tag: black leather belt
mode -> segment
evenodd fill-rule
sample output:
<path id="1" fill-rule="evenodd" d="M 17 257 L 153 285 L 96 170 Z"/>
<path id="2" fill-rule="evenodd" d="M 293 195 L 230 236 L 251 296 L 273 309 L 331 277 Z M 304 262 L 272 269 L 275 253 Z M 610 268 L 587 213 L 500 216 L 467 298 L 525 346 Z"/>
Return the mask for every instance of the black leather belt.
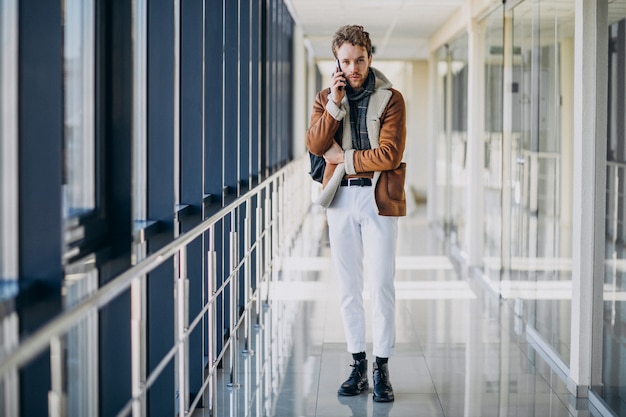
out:
<path id="1" fill-rule="evenodd" d="M 357 186 L 361 187 L 365 186 L 369 186 L 373 185 L 371 179 L 367 178 L 349 178 L 351 179 L 346 179 L 342 180 L 341 185 L 342 186 Z"/>

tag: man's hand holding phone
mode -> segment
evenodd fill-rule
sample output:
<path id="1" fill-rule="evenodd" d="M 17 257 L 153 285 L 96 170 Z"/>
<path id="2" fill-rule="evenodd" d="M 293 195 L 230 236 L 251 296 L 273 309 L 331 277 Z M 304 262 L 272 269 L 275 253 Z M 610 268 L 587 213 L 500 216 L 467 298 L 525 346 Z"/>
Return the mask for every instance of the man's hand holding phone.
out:
<path id="1" fill-rule="evenodd" d="M 336 72 L 333 74 L 331 86 L 332 97 L 334 102 L 339 106 L 342 100 L 345 95 L 345 90 L 346 80 L 342 71 L 341 68 L 339 59 L 336 59 Z"/>

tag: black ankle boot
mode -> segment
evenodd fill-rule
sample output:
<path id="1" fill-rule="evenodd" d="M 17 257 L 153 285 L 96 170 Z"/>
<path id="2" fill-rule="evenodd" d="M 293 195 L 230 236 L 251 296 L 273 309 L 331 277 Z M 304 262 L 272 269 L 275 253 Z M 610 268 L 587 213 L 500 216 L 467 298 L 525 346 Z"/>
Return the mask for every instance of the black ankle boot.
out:
<path id="1" fill-rule="evenodd" d="M 355 360 L 354 364 L 350 365 L 353 369 L 349 377 L 341 386 L 338 391 L 338 395 L 349 396 L 357 395 L 364 391 L 368 391 L 369 387 L 367 376 L 367 362 L 366 358 L 361 360 Z"/>
<path id="2" fill-rule="evenodd" d="M 374 362 L 373 367 L 373 379 L 374 383 L 373 394 L 373 400 L 377 402 L 390 402 L 394 401 L 394 395 L 392 386 L 389 379 L 388 363 L 380 364 L 380 365 L 376 362 Z"/>

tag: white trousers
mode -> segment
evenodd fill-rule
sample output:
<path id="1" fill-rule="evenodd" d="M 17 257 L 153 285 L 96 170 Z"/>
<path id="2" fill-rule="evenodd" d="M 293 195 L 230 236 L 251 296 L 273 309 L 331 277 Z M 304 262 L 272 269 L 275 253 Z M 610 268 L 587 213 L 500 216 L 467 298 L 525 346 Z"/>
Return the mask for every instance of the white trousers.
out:
<path id="1" fill-rule="evenodd" d="M 365 313 L 363 297 L 364 279 L 364 264 L 367 273 L 372 310 L 371 315 L 373 347 L 373 356 L 390 357 L 393 353 L 395 345 L 395 288 L 394 283 L 397 240 L 398 218 L 378 215 L 374 199 L 372 187 L 345 187 L 339 187 L 331 205 L 327 210 L 331 255 L 338 279 L 341 305 L 340 309 L 347 342 L 347 350 L 351 353 L 366 352 L 366 342 Z"/>

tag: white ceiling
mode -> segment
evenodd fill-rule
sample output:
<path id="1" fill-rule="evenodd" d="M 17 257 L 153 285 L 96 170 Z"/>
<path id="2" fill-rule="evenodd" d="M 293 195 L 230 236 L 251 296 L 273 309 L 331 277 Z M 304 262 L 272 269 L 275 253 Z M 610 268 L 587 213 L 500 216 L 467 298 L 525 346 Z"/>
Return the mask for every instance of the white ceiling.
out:
<path id="1" fill-rule="evenodd" d="M 301 29 L 308 45 L 317 60 L 331 59 L 331 40 L 334 33 L 340 26 L 351 24 L 362 25 L 369 34 L 375 47 L 375 60 L 400 60 L 423 59 L 428 57 L 428 39 L 454 12 L 461 4 L 463 0 L 284 0 L 296 23 Z"/>

